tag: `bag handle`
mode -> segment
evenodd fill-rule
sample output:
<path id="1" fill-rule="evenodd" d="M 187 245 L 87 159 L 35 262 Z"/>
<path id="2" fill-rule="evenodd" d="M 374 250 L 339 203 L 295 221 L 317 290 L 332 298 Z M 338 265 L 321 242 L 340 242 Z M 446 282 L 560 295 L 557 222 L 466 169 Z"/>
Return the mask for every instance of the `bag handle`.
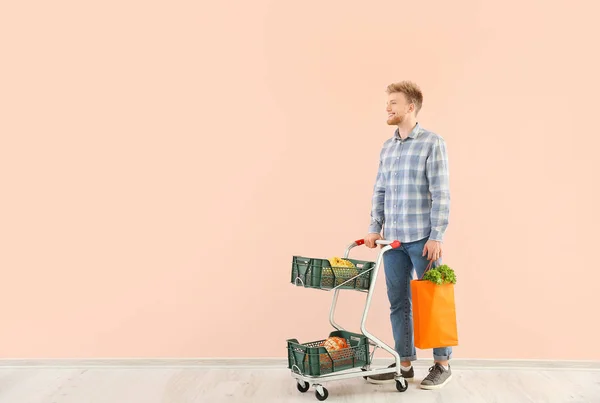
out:
<path id="1" fill-rule="evenodd" d="M 431 260 L 430 260 L 428 265 L 421 278 L 421 280 L 422 280 L 426 272 L 431 269 L 434 261 L 433 259 Z"/>

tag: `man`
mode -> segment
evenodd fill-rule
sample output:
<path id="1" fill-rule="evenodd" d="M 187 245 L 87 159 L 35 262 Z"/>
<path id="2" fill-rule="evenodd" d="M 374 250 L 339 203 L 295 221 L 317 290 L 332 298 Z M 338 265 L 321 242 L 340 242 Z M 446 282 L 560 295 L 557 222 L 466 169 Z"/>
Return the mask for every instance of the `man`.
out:
<path id="1" fill-rule="evenodd" d="M 434 261 L 431 267 L 437 267 L 441 262 L 443 237 L 448 224 L 450 203 L 448 162 L 445 142 L 442 137 L 423 128 L 416 119 L 422 106 L 423 96 L 418 86 L 409 80 L 388 85 L 387 124 L 397 126 L 393 136 L 384 143 L 380 153 L 380 159 L 372 201 L 371 222 L 365 244 L 372 249 L 376 247 L 375 241 L 383 238 L 380 234 L 383 227 L 385 240 L 399 240 L 402 244 L 400 248 L 384 253 L 384 262 L 387 292 L 391 307 L 390 315 L 395 347 L 401 359 L 401 374 L 408 380 L 414 379 L 414 370 L 411 364 L 417 358 L 414 344 L 410 282 L 413 268 L 420 279 L 430 261 Z M 451 347 L 433 349 L 434 364 L 420 386 L 424 389 L 437 389 L 443 387 L 451 378 L 450 360 L 452 352 Z M 394 373 L 368 377 L 368 381 L 375 383 L 394 382 Z"/>

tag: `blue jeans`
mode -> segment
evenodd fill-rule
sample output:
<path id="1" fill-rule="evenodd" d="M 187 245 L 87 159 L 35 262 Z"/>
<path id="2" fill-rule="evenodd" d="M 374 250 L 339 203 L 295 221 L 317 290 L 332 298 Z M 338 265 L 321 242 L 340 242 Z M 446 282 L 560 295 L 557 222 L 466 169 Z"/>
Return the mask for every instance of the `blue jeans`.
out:
<path id="1" fill-rule="evenodd" d="M 413 278 L 413 268 L 418 278 L 422 277 L 429 263 L 427 256 L 422 256 L 424 246 L 428 238 L 421 240 L 402 244 L 399 248 L 390 250 L 384 253 L 383 260 L 386 279 L 387 292 L 391 308 L 390 316 L 396 352 L 400 355 L 401 361 L 416 361 L 416 350 L 414 344 L 412 304 L 410 282 Z M 444 361 L 451 359 L 452 347 L 433 348 L 434 360 Z M 432 267 L 436 267 L 441 264 L 441 258 L 433 263 Z"/>

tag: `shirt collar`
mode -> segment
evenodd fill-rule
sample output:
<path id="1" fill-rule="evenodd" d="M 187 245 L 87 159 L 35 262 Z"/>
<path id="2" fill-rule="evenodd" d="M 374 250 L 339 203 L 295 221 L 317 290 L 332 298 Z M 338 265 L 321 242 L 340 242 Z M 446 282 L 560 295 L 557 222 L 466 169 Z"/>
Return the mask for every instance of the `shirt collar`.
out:
<path id="1" fill-rule="evenodd" d="M 422 131 L 423 130 L 420 125 L 418 121 L 415 126 L 411 132 L 409 134 L 407 138 L 411 138 L 413 139 L 417 138 Z M 399 141 L 401 139 L 398 128 L 395 131 L 394 135 L 394 139 Z"/>

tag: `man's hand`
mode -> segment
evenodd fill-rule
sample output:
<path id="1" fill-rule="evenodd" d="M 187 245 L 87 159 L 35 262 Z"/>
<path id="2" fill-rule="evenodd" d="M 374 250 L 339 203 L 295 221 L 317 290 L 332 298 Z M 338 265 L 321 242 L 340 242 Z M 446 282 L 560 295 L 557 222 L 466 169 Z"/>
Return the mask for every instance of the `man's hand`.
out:
<path id="1" fill-rule="evenodd" d="M 374 242 L 377 240 L 381 240 L 382 238 L 380 234 L 378 233 L 369 233 L 365 238 L 365 245 L 370 248 L 374 248 L 378 245 Z"/>
<path id="2" fill-rule="evenodd" d="M 421 256 L 426 256 L 427 254 L 427 259 L 435 261 L 439 259 L 442 255 L 442 249 L 441 242 L 433 240 L 428 240 L 425 245 L 423 251 L 423 255 Z"/>

